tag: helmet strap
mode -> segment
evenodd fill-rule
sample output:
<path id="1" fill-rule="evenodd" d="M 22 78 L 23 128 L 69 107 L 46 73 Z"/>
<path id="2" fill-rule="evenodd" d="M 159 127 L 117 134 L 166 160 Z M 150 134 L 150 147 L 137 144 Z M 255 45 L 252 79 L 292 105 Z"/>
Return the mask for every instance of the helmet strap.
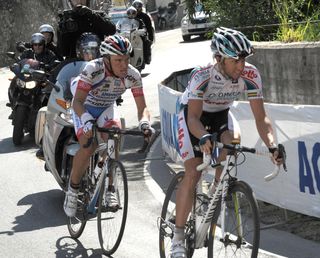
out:
<path id="1" fill-rule="evenodd" d="M 218 55 L 215 56 L 217 63 L 217 68 L 218 72 L 219 72 L 227 79 L 233 79 L 228 75 L 227 75 L 224 69 L 225 64 L 224 61 L 225 61 L 225 57 Z"/>
<path id="2" fill-rule="evenodd" d="M 105 62 L 105 64 L 108 70 L 112 75 L 112 76 L 117 77 L 119 77 L 115 75 L 113 70 L 112 67 L 111 60 L 111 56 L 109 55 L 104 56 L 106 57 L 106 61 L 108 62 Z"/>

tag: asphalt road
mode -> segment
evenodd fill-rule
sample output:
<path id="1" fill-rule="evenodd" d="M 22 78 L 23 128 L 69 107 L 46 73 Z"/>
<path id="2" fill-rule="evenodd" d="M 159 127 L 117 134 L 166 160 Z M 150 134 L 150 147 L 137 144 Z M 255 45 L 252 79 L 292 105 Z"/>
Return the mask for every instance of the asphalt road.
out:
<path id="1" fill-rule="evenodd" d="M 66 217 L 62 209 L 64 195 L 50 173 L 43 171 L 44 163 L 35 158 L 36 147 L 29 138 L 25 139 L 22 147 L 14 147 L 12 140 L 12 126 L 7 118 L 10 112 L 9 108 L 5 106 L 7 99 L 8 76 L 11 76 L 6 69 L 0 69 L 0 76 L 0 172 L 1 183 L 0 192 L 1 217 L 0 224 L 0 257 L 62 257 L 102 257 L 98 239 L 96 220 L 90 221 L 87 225 L 82 236 L 78 240 L 74 240 L 69 237 L 66 225 Z M 124 235 L 119 248 L 113 257 L 122 258 L 158 258 L 158 236 L 157 219 L 160 213 L 163 193 L 167 186 L 171 176 L 165 164 L 160 142 L 157 139 L 149 154 L 137 154 L 142 142 L 140 138 L 126 137 L 122 158 L 127 171 L 129 182 L 129 205 L 128 218 Z M 188 43 L 183 44 L 179 29 L 170 31 L 158 33 L 156 43 L 153 49 L 153 61 L 142 73 L 147 103 L 152 115 L 154 126 L 160 129 L 157 85 L 173 71 L 188 68 L 198 64 L 205 65 L 211 61 L 210 46 L 210 41 L 200 41 L 195 39 Z M 259 257 L 315 257 L 316 253 L 320 251 L 319 245 L 284 232 L 271 229 L 262 231 L 262 250 Z M 137 119 L 132 96 L 129 90 L 124 96 L 124 102 L 119 111 L 126 120 L 127 127 L 137 126 Z M 205 257 L 203 250 L 195 252 L 194 257 Z"/>

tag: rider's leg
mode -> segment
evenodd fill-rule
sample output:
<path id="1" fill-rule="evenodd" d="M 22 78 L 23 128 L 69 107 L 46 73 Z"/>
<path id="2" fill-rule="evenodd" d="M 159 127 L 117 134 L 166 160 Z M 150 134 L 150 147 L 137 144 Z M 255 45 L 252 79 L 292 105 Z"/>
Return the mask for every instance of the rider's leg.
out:
<path id="1" fill-rule="evenodd" d="M 78 141 L 79 139 L 80 148 L 76 154 L 73 159 L 72 172 L 71 170 L 70 184 L 71 186 L 78 185 L 79 185 L 84 174 L 89 164 L 89 160 L 91 156 L 93 154 L 96 147 L 96 144 L 92 144 L 87 148 L 82 147 L 87 143 L 88 139 L 85 135 L 80 135 Z"/>
<path id="2" fill-rule="evenodd" d="M 71 172 L 69 184 L 64 203 L 64 210 L 68 217 L 72 217 L 76 215 L 78 198 L 78 193 L 82 177 L 85 171 L 88 166 L 90 157 L 94 153 L 95 146 L 92 145 L 87 148 L 84 148 L 83 145 L 87 143 L 88 138 L 83 135 L 78 137 L 80 146 L 80 148 L 74 157 L 73 162 L 72 170 Z"/>
<path id="3" fill-rule="evenodd" d="M 176 227 L 180 228 L 184 228 L 188 215 L 191 209 L 194 196 L 194 190 L 197 183 L 201 175 L 201 173 L 196 170 L 196 166 L 202 163 L 202 158 L 192 158 L 184 162 L 185 171 L 185 175 L 181 183 L 177 192 L 176 203 Z"/>

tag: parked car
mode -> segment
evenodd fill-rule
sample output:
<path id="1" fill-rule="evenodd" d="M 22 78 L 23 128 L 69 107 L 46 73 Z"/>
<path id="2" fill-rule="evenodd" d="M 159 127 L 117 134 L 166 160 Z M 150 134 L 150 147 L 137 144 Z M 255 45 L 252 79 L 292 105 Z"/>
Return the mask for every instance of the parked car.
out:
<path id="1" fill-rule="evenodd" d="M 204 36 L 207 32 L 212 31 L 214 30 L 215 24 L 213 20 L 211 19 L 215 16 L 207 14 L 203 11 L 196 11 L 190 20 L 188 12 L 181 20 L 181 25 L 182 37 L 184 41 L 189 41 L 191 38 L 191 36 L 199 35 L 200 36 Z"/>

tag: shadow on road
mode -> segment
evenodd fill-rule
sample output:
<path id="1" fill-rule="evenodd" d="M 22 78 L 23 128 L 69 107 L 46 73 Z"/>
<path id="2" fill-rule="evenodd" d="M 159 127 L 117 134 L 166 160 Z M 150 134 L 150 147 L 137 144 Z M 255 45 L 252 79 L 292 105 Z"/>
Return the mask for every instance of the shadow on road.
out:
<path id="1" fill-rule="evenodd" d="M 56 245 L 57 251 L 54 253 L 56 254 L 56 258 L 75 257 L 92 258 L 104 257 L 101 250 L 102 249 L 85 248 L 81 242 L 77 239 L 73 239 L 70 237 L 61 237 L 56 241 Z M 111 257 L 113 256 L 108 256 Z"/>
<path id="2" fill-rule="evenodd" d="M 30 135 L 26 135 L 24 138 L 22 143 L 21 146 L 15 146 L 12 141 L 12 137 L 3 139 L 0 140 L 0 154 L 9 153 L 19 152 L 24 151 L 28 149 L 32 149 L 37 148 L 37 145 L 33 142 L 35 141 L 28 136 Z"/>
<path id="3" fill-rule="evenodd" d="M 196 37 L 192 37 L 189 41 L 180 41 L 181 44 L 185 44 L 198 42 L 210 40 L 210 38 L 207 38 L 203 36 L 194 36 Z"/>
<path id="4" fill-rule="evenodd" d="M 17 206 L 24 206 L 26 205 L 31 207 L 22 215 L 16 217 L 12 224 L 15 224 L 11 230 L 0 232 L 2 234 L 12 235 L 19 232 L 27 232 L 41 229 L 54 227 L 64 225 L 66 224 L 66 217 L 64 213 L 62 208 L 62 204 L 64 199 L 64 194 L 61 190 L 55 189 L 44 192 L 34 193 L 26 196 L 17 202 Z"/>

